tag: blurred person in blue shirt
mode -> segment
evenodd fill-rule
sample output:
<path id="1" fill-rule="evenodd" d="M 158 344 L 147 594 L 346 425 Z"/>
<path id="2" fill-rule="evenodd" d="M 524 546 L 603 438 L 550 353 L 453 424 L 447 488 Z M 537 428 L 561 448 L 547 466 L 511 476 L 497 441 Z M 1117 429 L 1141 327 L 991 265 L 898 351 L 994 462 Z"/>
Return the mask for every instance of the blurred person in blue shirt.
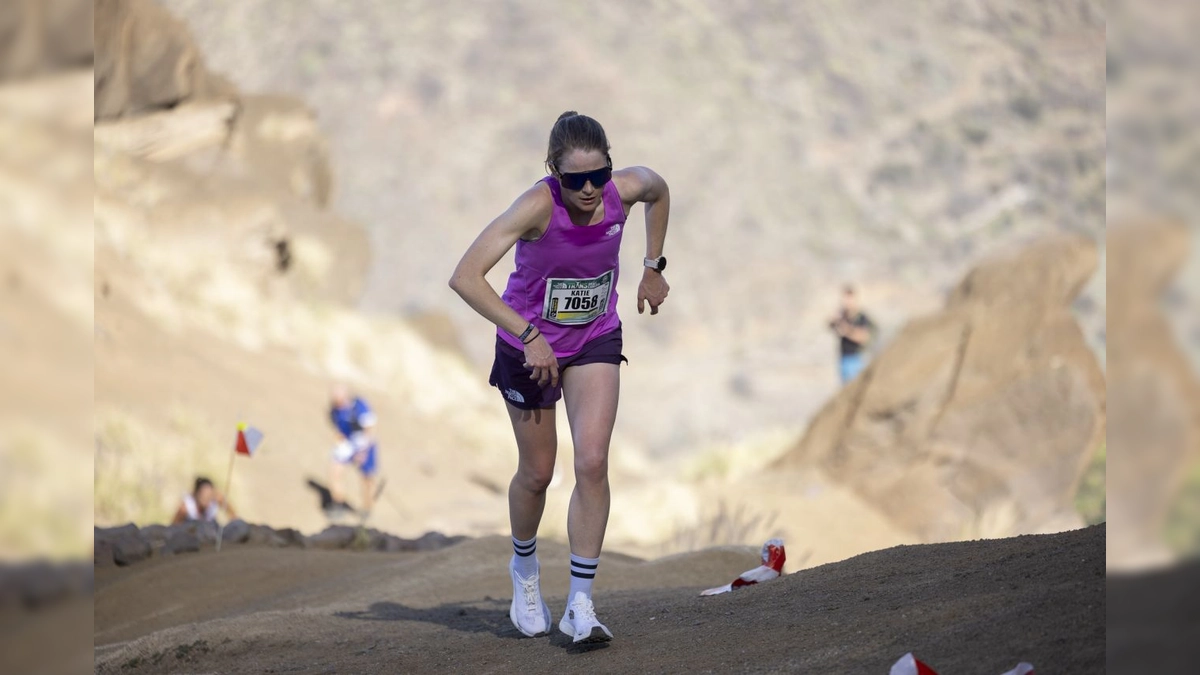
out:
<path id="1" fill-rule="evenodd" d="M 377 443 L 373 432 L 377 418 L 364 399 L 352 394 L 345 385 L 340 383 L 333 386 L 331 392 L 330 420 L 341 439 L 332 452 L 330 491 L 332 495 L 334 507 L 349 508 L 345 502 L 342 490 L 343 471 L 346 466 L 352 464 L 357 468 L 361 476 L 363 500 L 361 507 L 363 514 L 371 510 L 379 467 Z"/>

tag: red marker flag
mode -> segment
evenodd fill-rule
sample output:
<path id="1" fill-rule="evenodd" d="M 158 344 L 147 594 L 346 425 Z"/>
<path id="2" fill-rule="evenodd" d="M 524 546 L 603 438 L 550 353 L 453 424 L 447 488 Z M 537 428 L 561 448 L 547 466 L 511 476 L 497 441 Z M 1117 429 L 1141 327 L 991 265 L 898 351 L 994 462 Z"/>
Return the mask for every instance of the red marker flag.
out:
<path id="1" fill-rule="evenodd" d="M 914 655 L 910 652 L 904 656 L 891 667 L 890 671 L 890 675 L 938 675 L 934 670 L 924 663 L 916 659 Z"/>
<path id="2" fill-rule="evenodd" d="M 890 675 L 938 675 L 935 671 L 924 663 L 916 659 L 912 653 L 907 653 L 893 665 L 890 671 Z M 1013 669 L 1002 675 L 1035 675 L 1033 666 L 1026 662 L 1021 662 Z"/>
<path id="3" fill-rule="evenodd" d="M 237 433 L 235 449 L 238 454 L 242 454 L 248 456 L 252 456 L 261 444 L 264 436 L 262 432 L 241 422 L 237 429 Z"/>

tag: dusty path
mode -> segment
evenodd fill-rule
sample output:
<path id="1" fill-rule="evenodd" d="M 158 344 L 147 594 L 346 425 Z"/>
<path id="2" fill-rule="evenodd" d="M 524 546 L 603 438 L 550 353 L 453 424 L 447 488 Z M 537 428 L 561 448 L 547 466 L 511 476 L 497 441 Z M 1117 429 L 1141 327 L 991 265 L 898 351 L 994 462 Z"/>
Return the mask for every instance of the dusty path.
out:
<path id="1" fill-rule="evenodd" d="M 521 638 L 508 622 L 507 542 L 501 538 L 480 539 L 432 553 L 395 555 L 294 550 L 249 549 L 160 560 L 126 569 L 107 570 L 97 578 L 95 621 L 96 667 L 100 673 L 173 673 L 626 672 L 789 672 L 884 673 L 901 654 L 912 649 L 944 675 L 1002 673 L 1020 660 L 1032 661 L 1041 673 L 1103 673 L 1105 643 L 1104 531 L 1103 526 L 1056 535 L 894 548 L 803 571 L 772 583 L 713 598 L 698 598 L 695 592 L 748 568 L 756 553 L 747 549 L 720 549 L 646 562 L 606 557 L 597 596 L 599 613 L 618 636 L 608 647 L 575 650 L 561 634 L 539 639 Z M 561 545 L 541 545 L 548 601 L 557 614 L 564 601 L 566 551 Z"/>

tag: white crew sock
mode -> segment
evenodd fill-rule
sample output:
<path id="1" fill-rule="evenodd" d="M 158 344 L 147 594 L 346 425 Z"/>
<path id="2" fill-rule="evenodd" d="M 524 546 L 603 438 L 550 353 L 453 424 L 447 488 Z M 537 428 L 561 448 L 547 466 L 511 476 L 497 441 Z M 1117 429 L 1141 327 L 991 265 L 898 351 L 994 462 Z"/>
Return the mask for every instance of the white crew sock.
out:
<path id="1" fill-rule="evenodd" d="M 525 579 L 529 579 L 538 573 L 538 560 L 536 554 L 536 535 L 528 540 L 519 540 L 514 536 L 512 539 L 514 551 L 514 568 L 518 575 Z"/>
<path id="2" fill-rule="evenodd" d="M 577 593 L 582 593 L 591 600 L 593 582 L 598 566 L 599 558 L 585 558 L 571 553 L 570 558 L 570 567 L 571 573 L 568 597 L 568 604 L 573 601 Z"/>

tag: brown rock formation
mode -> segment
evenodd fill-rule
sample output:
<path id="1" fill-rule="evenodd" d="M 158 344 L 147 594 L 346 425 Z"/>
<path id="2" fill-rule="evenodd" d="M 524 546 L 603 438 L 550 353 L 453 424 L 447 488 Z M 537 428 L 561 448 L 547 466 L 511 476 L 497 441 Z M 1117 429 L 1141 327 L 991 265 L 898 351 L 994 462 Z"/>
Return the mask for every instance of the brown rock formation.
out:
<path id="1" fill-rule="evenodd" d="M 231 84 L 206 70 L 203 58 L 186 26 L 152 0 L 96 0 L 94 20 L 95 50 L 95 116 L 96 120 L 116 118 L 131 114 L 174 107 L 187 101 L 209 98 L 229 98 L 237 95 Z"/>
<path id="2" fill-rule="evenodd" d="M 244 95 L 209 70 L 187 27 L 152 0 L 97 0 L 95 7 L 95 139 L 99 180 L 96 197 L 102 205 L 128 198 L 142 205 L 157 229 L 168 228 L 183 235 L 190 231 L 225 237 L 233 256 L 256 278 L 266 280 L 282 273 L 301 294 L 352 303 L 361 292 L 370 258 L 364 228 L 327 212 L 334 185 L 327 144 L 312 109 L 297 99 L 282 96 Z M 137 200 L 132 195 L 154 183 L 154 198 Z"/>
<path id="3" fill-rule="evenodd" d="M 972 270 L 952 293 L 944 312 L 911 322 L 859 377 L 830 401 L 814 419 L 800 443 L 779 461 L 788 466 L 818 466 L 853 488 L 906 529 L 929 540 L 1050 530 L 1079 524 L 1071 503 L 1078 479 L 1092 451 L 1103 441 L 1105 412 L 1105 379 L 1068 306 L 1098 265 L 1096 247 L 1086 237 L 1062 235 L 1044 239 L 1019 254 L 988 260 Z"/>
<path id="4" fill-rule="evenodd" d="M 1113 525 L 1108 543 L 1108 565 L 1122 568 L 1160 561 L 1168 556 L 1160 535 L 1165 518 L 1185 470 L 1200 449 L 1200 385 L 1160 306 L 1159 298 L 1189 256 L 1189 231 L 1179 222 L 1161 221 L 1114 226 L 1108 233 L 1108 365 L 1114 397 L 1107 470 L 1108 516 Z"/>

